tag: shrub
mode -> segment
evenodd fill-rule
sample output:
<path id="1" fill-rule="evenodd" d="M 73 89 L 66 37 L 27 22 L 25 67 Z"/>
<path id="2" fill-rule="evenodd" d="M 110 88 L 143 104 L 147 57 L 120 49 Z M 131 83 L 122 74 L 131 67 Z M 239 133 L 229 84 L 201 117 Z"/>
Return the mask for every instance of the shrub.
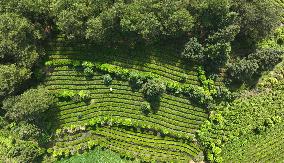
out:
<path id="1" fill-rule="evenodd" d="M 243 59 L 242 60 L 238 60 L 234 63 L 233 64 L 229 64 L 227 72 L 229 77 L 235 81 L 244 82 L 252 79 L 256 72 L 259 67 L 256 61 L 255 60 L 251 60 Z"/>
<path id="2" fill-rule="evenodd" d="M 83 101 L 90 100 L 91 99 L 91 95 L 90 91 L 82 90 L 78 92 L 78 94 L 81 100 Z"/>
<path id="3" fill-rule="evenodd" d="M 204 52 L 204 53 L 206 57 L 206 61 L 208 65 L 209 65 L 213 68 L 221 67 L 225 64 L 226 64 L 229 58 L 229 55 L 231 51 L 231 48 L 230 43 L 218 43 L 214 44 L 208 44 L 205 49 Z"/>
<path id="4" fill-rule="evenodd" d="M 238 34 L 240 30 L 240 26 L 236 25 L 230 25 L 220 30 L 212 35 L 209 36 L 207 40 L 209 42 L 213 44 L 214 43 L 225 43 L 232 42 L 235 38 L 237 34 Z"/>
<path id="5" fill-rule="evenodd" d="M 277 50 L 273 49 L 265 49 L 263 50 L 259 50 L 255 53 L 249 55 L 248 58 L 250 60 L 255 60 L 259 67 L 258 69 L 258 73 L 262 73 L 260 72 L 265 71 L 273 69 L 275 65 L 281 62 L 284 52 L 282 51 Z"/>
<path id="6" fill-rule="evenodd" d="M 151 109 L 151 107 L 149 103 L 147 102 L 142 102 L 141 105 L 141 111 L 146 114 L 150 113 Z"/>
<path id="7" fill-rule="evenodd" d="M 190 39 L 186 44 L 184 49 L 181 55 L 182 57 L 190 60 L 191 61 L 198 62 L 202 62 L 204 58 L 204 54 L 203 53 L 204 49 L 202 45 L 200 44 L 196 38 L 190 38 Z"/>
<path id="8" fill-rule="evenodd" d="M 180 82 L 185 83 L 186 82 L 188 78 L 186 74 L 183 74 L 181 77 Z"/>
<path id="9" fill-rule="evenodd" d="M 90 76 L 94 74 L 94 73 L 93 69 L 92 69 L 88 67 L 84 68 L 84 73 L 88 76 Z"/>
<path id="10" fill-rule="evenodd" d="M 172 93 L 178 94 L 182 92 L 182 88 L 180 84 L 176 82 L 167 82 L 166 89 L 168 91 Z"/>
<path id="11" fill-rule="evenodd" d="M 146 97 L 152 98 L 161 96 L 166 90 L 166 86 L 164 84 L 157 80 L 149 80 L 148 82 L 144 84 L 142 88 L 142 92 L 144 93 Z"/>
<path id="12" fill-rule="evenodd" d="M 21 121 L 21 120 L 30 121 L 41 118 L 40 117 L 42 113 L 49 109 L 49 107 L 53 105 L 55 103 L 55 99 L 54 98 L 47 90 L 43 88 L 38 88 L 40 89 L 31 89 L 25 92 L 21 95 L 6 99 L 3 103 L 3 109 L 7 111 L 5 116 L 12 120 Z"/>
<path id="13" fill-rule="evenodd" d="M 38 158 L 40 158 L 44 152 L 45 151 L 41 148 L 40 148 L 38 144 L 32 141 L 20 141 L 16 143 L 11 149 L 7 151 L 7 158 L 14 158 L 12 159 L 16 161 L 14 162 L 38 162 Z"/>
<path id="14" fill-rule="evenodd" d="M 65 100 L 69 100 L 73 98 L 76 94 L 77 93 L 71 90 L 64 90 L 62 91 L 61 91 L 57 93 L 57 97 L 59 97 L 61 99 Z"/>
<path id="15" fill-rule="evenodd" d="M 187 86 L 189 87 L 184 87 L 182 91 L 184 91 L 182 92 L 192 100 L 200 104 L 207 106 L 213 101 L 213 99 L 209 91 L 208 90 L 204 90 L 204 88 L 203 87 L 195 86 Z"/>
<path id="16" fill-rule="evenodd" d="M 239 81 L 242 82 L 250 81 L 255 75 L 259 75 L 264 71 L 270 70 L 274 68 L 274 66 L 280 62 L 281 62 L 283 53 L 284 52 L 273 49 L 266 49 L 262 50 L 259 50 L 255 53 L 250 54 L 247 58 L 244 58 L 235 62 L 231 64 L 229 64 L 227 72 L 229 77 L 235 81 Z"/>
<path id="17" fill-rule="evenodd" d="M 136 72 L 130 72 L 129 75 L 129 81 L 131 85 L 137 88 L 141 88 L 142 84 L 143 84 L 145 79 L 144 80 L 144 76 L 142 76 Z"/>
<path id="18" fill-rule="evenodd" d="M 84 61 L 82 64 L 83 67 L 86 68 L 87 68 L 87 67 L 92 69 L 92 67 L 93 69 L 95 65 L 91 62 L 89 61 Z"/>
<path id="19" fill-rule="evenodd" d="M 84 61 L 82 64 L 82 65 L 84 69 L 84 73 L 89 76 L 92 75 L 93 75 L 94 72 L 93 69 L 95 65 L 91 62 L 87 61 Z"/>
<path id="20" fill-rule="evenodd" d="M 103 80 L 105 85 L 110 85 L 113 79 L 112 78 L 109 74 L 107 74 L 103 76 Z"/>
<path id="21" fill-rule="evenodd" d="M 30 140 L 34 139 L 35 140 L 39 138 L 40 134 L 40 130 L 35 125 L 23 122 L 22 122 L 18 124 L 15 130 L 18 134 L 20 139 L 25 140 Z"/>
<path id="22" fill-rule="evenodd" d="M 30 78 L 30 71 L 27 69 L 23 67 L 17 67 L 16 65 L 12 64 L 10 65 L 0 65 L 0 98 L 4 97 L 8 95 L 11 95 L 21 83 Z"/>

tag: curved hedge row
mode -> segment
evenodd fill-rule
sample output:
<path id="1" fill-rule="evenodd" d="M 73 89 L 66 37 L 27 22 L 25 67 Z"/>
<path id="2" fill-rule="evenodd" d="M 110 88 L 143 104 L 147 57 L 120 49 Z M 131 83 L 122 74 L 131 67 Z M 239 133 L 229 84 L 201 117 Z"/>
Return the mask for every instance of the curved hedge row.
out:
<path id="1" fill-rule="evenodd" d="M 69 154 L 78 152 L 83 149 L 91 149 L 96 146 L 106 147 L 123 155 L 132 158 L 138 158 L 144 161 L 153 161 L 151 160 L 162 161 L 187 162 L 198 155 L 201 151 L 197 144 L 190 142 L 180 142 L 172 138 L 156 136 L 149 133 L 143 132 L 135 132 L 115 127 L 107 128 L 109 127 L 101 127 L 89 132 L 78 133 L 72 136 L 62 138 L 58 138 L 58 141 L 52 149 L 48 151 L 57 157 L 64 156 L 68 156 Z"/>

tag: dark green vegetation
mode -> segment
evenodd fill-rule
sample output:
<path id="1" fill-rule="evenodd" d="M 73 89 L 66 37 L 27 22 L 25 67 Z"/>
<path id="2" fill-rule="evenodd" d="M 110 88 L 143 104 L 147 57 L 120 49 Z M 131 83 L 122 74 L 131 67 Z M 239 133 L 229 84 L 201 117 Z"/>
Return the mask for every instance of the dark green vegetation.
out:
<path id="1" fill-rule="evenodd" d="M 267 0 L 257 1 L 235 0 L 103 0 L 96 1 L 85 0 L 1 0 L 0 9 L 0 162 L 87 162 L 187 162 L 191 161 L 226 162 L 283 162 L 284 144 L 284 108 L 283 75 L 284 31 L 283 24 L 284 2 L 280 0 Z"/>

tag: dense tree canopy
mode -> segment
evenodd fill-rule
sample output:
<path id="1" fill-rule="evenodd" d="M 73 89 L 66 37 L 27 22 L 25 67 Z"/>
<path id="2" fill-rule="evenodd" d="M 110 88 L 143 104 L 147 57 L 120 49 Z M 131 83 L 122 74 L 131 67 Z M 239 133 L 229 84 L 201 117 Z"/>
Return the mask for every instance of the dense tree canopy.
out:
<path id="1" fill-rule="evenodd" d="M 30 71 L 27 69 L 22 67 L 20 68 L 13 64 L 9 65 L 0 65 L 0 95 L 1 99 L 7 96 L 8 95 L 12 95 L 16 88 L 26 80 L 30 77 Z"/>
<path id="2" fill-rule="evenodd" d="M 248 44 L 252 43 L 252 44 L 266 37 L 277 28 L 280 24 L 282 15 L 279 13 L 283 12 L 283 10 L 271 0 L 266 0 L 258 1 L 254 0 L 250 1 L 244 0 L 236 0 L 232 1 L 232 10 L 238 13 L 240 18 L 239 23 L 240 27 L 241 25 L 241 30 L 239 34 L 239 38 L 246 41 Z"/>
<path id="3" fill-rule="evenodd" d="M 53 96 L 50 95 L 47 90 L 46 90 L 42 88 L 38 89 L 31 89 L 18 96 L 6 99 L 3 103 L 3 108 L 7 111 L 5 116 L 10 119 L 12 120 L 19 121 L 23 120 L 30 121 L 37 119 L 39 119 L 41 115 L 40 114 L 44 112 L 50 108 L 54 103 L 55 102 Z"/>
<path id="4" fill-rule="evenodd" d="M 38 36 L 32 24 L 25 18 L 13 13 L 5 13 L 0 15 L 0 52 L 1 62 L 4 63 L 16 63 L 23 66 L 30 67 L 34 64 L 33 63 L 37 60 L 39 54 L 35 51 L 34 43 Z"/>

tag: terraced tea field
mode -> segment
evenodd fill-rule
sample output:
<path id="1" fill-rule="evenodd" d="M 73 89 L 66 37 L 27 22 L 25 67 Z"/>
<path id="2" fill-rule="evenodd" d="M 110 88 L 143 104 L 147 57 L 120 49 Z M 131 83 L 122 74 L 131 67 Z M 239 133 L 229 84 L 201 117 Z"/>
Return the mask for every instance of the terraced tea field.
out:
<path id="1" fill-rule="evenodd" d="M 105 84 L 103 78 L 104 73 L 97 70 L 90 76 L 86 76 L 82 68 L 74 66 L 74 63 L 81 63 L 85 61 L 93 62 L 95 64 L 105 64 L 114 65 L 130 71 L 151 73 L 158 76 L 164 82 L 176 82 L 181 84 L 200 85 L 195 66 L 190 67 L 184 66 L 183 62 L 169 50 L 158 52 L 150 50 L 146 50 L 140 53 L 149 53 L 149 57 L 145 58 L 138 54 L 125 51 L 111 51 L 107 49 L 96 48 L 82 44 L 67 44 L 63 41 L 59 39 L 56 43 L 53 43 L 50 49 L 48 57 L 49 66 L 48 71 L 48 76 L 45 82 L 47 88 L 54 92 L 60 92 L 68 90 L 73 92 L 84 91 L 90 92 L 90 102 L 66 100 L 58 102 L 57 124 L 55 128 L 59 134 L 55 136 L 52 145 L 49 150 L 50 153 L 57 157 L 73 155 L 93 148 L 96 146 L 107 148 L 129 158 L 138 158 L 144 161 L 170 161 L 187 162 L 193 159 L 202 153 L 202 149 L 195 138 L 195 133 L 204 120 L 208 117 L 206 110 L 199 107 L 182 95 L 175 95 L 168 93 L 163 94 L 158 102 L 152 105 L 156 111 L 146 115 L 141 111 L 141 103 L 146 101 L 144 95 L 140 90 L 136 90 L 131 87 L 128 81 L 118 78 L 114 78 L 110 85 Z M 187 79 L 182 84 L 181 80 L 185 78 Z"/>

